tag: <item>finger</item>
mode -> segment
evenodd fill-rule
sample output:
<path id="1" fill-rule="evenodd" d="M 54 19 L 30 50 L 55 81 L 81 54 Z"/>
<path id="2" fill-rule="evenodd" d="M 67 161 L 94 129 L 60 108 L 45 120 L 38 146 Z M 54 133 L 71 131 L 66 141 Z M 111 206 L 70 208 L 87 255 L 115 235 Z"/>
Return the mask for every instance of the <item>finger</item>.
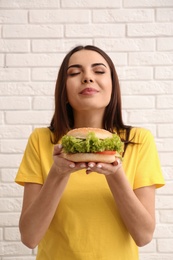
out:
<path id="1" fill-rule="evenodd" d="M 75 168 L 75 163 L 71 162 L 69 164 L 70 169 L 71 168 Z"/>
<path id="2" fill-rule="evenodd" d="M 95 165 L 95 163 L 93 162 L 89 162 L 88 165 L 89 168 L 93 168 Z"/>
<path id="3" fill-rule="evenodd" d="M 54 146 L 54 150 L 53 155 L 57 155 L 61 153 L 62 147 L 62 145 L 60 144 L 58 144 Z"/>
<path id="4" fill-rule="evenodd" d="M 113 163 L 114 166 L 117 166 L 121 164 L 121 161 L 118 157 Z"/>
<path id="5" fill-rule="evenodd" d="M 120 159 L 116 159 L 116 161 L 114 163 L 110 164 L 100 163 L 96 164 L 96 168 L 95 166 L 93 170 L 100 174 L 108 175 L 113 174 L 115 174 L 120 167 L 121 169 L 122 163 L 121 165 L 121 161 Z"/>
<path id="6" fill-rule="evenodd" d="M 88 167 L 86 169 L 86 174 L 89 174 L 93 171 L 92 168 Z"/>

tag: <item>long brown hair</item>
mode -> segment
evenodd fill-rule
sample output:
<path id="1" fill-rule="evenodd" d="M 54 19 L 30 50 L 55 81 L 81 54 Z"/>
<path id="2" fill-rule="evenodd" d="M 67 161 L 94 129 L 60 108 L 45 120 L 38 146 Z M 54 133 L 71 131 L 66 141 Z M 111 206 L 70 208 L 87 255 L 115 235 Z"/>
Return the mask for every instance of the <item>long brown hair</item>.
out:
<path id="1" fill-rule="evenodd" d="M 49 128 L 54 134 L 54 143 L 57 143 L 59 139 L 71 129 L 73 128 L 74 122 L 73 113 L 73 109 L 67 101 L 66 81 L 67 79 L 67 70 L 70 57 L 76 52 L 82 50 L 91 50 L 99 53 L 107 62 L 110 68 L 112 81 L 112 92 L 110 101 L 108 105 L 105 110 L 103 121 L 104 129 L 114 133 L 115 127 L 117 132 L 119 135 L 121 130 L 125 130 L 126 134 L 125 142 L 128 141 L 131 127 L 124 124 L 122 117 L 121 96 L 120 87 L 118 77 L 113 63 L 109 56 L 105 52 L 99 48 L 95 46 L 91 45 L 86 46 L 78 46 L 71 50 L 65 57 L 60 67 L 56 83 L 55 92 L 55 110 Z"/>

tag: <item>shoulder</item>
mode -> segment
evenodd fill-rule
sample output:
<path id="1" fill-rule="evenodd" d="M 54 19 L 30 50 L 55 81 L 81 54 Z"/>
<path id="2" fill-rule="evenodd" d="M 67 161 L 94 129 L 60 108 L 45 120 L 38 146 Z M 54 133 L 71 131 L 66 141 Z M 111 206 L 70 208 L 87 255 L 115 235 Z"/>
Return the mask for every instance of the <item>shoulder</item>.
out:
<path id="1" fill-rule="evenodd" d="M 31 134 L 29 138 L 29 140 L 33 141 L 44 140 L 44 141 L 48 139 L 51 140 L 53 137 L 53 135 L 49 128 L 43 127 L 45 128 L 35 128 Z"/>
<path id="2" fill-rule="evenodd" d="M 130 140 L 132 140 L 132 141 L 140 143 L 141 142 L 145 141 L 149 140 L 147 141 L 151 141 L 155 138 L 154 137 L 150 130 L 145 128 L 138 127 L 134 127 L 131 129 L 130 136 Z"/>
<path id="3" fill-rule="evenodd" d="M 49 135 L 50 136 L 52 132 L 50 130 L 48 127 L 43 127 L 41 128 L 35 128 L 32 133 L 34 135 L 42 136 L 46 136 Z"/>

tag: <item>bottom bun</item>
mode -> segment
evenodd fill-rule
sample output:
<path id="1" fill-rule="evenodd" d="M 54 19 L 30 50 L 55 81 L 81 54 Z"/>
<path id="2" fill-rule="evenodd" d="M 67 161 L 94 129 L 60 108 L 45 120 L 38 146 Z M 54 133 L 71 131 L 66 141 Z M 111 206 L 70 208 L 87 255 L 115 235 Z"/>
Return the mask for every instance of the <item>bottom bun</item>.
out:
<path id="1" fill-rule="evenodd" d="M 71 154 L 63 153 L 63 157 L 68 160 L 75 162 L 99 162 L 108 163 L 112 163 L 114 162 L 116 158 L 115 154 L 113 155 L 98 154 L 94 153 L 77 153 Z"/>

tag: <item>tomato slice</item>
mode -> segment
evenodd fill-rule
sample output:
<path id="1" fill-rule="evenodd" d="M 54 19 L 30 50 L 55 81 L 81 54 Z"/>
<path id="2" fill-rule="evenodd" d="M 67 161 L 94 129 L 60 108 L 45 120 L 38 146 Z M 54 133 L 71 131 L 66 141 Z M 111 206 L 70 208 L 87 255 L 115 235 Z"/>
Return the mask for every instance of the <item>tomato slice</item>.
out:
<path id="1" fill-rule="evenodd" d="M 112 155 L 116 154 L 116 151 L 104 151 L 100 152 L 96 152 L 96 154 L 103 154 L 108 155 Z"/>

